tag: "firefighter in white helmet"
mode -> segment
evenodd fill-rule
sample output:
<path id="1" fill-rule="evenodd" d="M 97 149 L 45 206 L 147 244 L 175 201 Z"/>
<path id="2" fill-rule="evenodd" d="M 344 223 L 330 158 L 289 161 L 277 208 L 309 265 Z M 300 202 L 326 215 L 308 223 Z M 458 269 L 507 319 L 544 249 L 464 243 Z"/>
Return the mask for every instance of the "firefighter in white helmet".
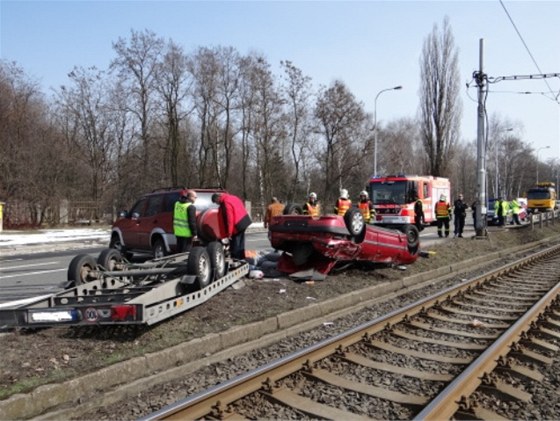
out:
<path id="1" fill-rule="evenodd" d="M 369 200 L 369 196 L 367 191 L 362 190 L 359 195 L 358 208 L 362 214 L 366 223 L 372 223 L 375 219 L 375 210 L 373 204 L 371 200 Z"/>

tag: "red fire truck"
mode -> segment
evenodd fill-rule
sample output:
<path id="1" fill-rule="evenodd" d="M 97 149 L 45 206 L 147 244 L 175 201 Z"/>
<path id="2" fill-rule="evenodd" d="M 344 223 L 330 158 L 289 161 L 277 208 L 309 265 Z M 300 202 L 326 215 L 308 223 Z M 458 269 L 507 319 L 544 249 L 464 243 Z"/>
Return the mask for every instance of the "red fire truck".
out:
<path id="1" fill-rule="evenodd" d="M 436 202 L 440 199 L 440 195 L 445 195 L 447 202 L 452 203 L 450 195 L 451 191 L 449 179 L 440 177 L 411 175 L 390 175 L 373 177 L 369 180 L 368 191 L 376 212 L 376 224 L 390 226 L 397 228 L 414 223 L 414 211 L 415 197 L 417 196 L 422 200 L 425 219 L 425 224 L 435 223 L 434 211 Z"/>

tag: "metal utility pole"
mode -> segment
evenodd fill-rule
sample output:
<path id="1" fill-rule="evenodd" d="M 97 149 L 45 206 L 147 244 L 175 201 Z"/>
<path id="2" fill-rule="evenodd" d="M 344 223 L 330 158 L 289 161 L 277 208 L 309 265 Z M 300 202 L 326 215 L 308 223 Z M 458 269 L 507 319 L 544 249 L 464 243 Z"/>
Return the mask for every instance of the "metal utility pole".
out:
<path id="1" fill-rule="evenodd" d="M 486 229 L 486 171 L 485 165 L 486 153 L 484 118 L 485 111 L 484 108 L 484 102 L 485 88 L 487 80 L 487 76 L 483 72 L 483 39 L 479 39 L 479 71 L 474 73 L 473 76 L 476 82 L 478 89 L 477 131 L 477 204 L 475 212 L 476 214 L 476 224 L 475 228 L 477 236 L 484 236 L 487 234 Z"/>
<path id="2" fill-rule="evenodd" d="M 374 161 L 374 177 L 378 176 L 377 171 L 377 156 L 378 152 L 377 143 L 377 101 L 380 95 L 385 92 L 393 90 L 398 90 L 403 89 L 401 85 L 393 87 L 384 89 L 378 92 L 375 98 L 374 105 Z"/>

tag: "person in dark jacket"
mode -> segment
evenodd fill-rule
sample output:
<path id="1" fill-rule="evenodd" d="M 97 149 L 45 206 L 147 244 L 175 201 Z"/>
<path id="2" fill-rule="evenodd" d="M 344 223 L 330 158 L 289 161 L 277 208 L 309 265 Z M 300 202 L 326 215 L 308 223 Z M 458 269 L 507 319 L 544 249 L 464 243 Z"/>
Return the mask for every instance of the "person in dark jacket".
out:
<path id="1" fill-rule="evenodd" d="M 418 231 L 422 231 L 424 228 L 423 224 L 425 219 L 425 217 L 423 209 L 423 203 L 421 199 L 417 196 L 415 198 L 416 200 L 414 206 L 414 214 L 415 226 L 417 227 Z"/>
<path id="2" fill-rule="evenodd" d="M 218 216 L 222 221 L 224 225 L 225 233 L 230 240 L 230 246 L 231 256 L 236 259 L 245 259 L 245 230 L 251 225 L 252 221 L 246 210 L 243 202 L 239 197 L 226 193 L 216 193 L 212 195 L 212 202 L 219 204 Z"/>
<path id="3" fill-rule="evenodd" d="M 454 237 L 458 237 L 463 238 L 463 233 L 465 222 L 466 217 L 467 205 L 463 200 L 463 195 L 459 193 L 458 199 L 454 203 L 454 211 L 453 209 L 454 217 Z"/>

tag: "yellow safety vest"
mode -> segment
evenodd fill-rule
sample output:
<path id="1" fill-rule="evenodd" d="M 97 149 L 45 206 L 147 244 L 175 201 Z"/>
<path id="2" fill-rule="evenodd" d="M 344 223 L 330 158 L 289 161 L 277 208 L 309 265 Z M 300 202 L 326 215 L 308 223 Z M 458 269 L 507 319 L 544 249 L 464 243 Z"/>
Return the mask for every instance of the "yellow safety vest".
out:
<path id="1" fill-rule="evenodd" d="M 192 203 L 190 202 L 182 203 L 184 202 L 177 201 L 174 208 L 173 221 L 174 234 L 179 237 L 192 237 L 192 233 L 190 227 L 188 223 L 188 216 L 187 212 L 188 208 Z"/>

